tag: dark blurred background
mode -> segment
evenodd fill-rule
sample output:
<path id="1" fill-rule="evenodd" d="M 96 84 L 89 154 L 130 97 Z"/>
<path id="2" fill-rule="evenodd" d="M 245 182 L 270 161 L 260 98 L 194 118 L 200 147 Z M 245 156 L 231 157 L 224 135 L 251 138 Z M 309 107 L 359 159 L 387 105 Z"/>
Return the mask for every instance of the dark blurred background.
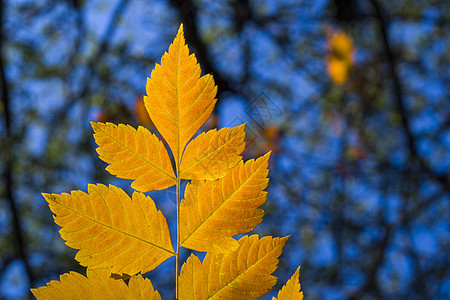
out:
<path id="1" fill-rule="evenodd" d="M 277 290 L 301 264 L 301 281 L 306 299 L 450 299 L 450 103 L 450 1 L 402 0 L 267 1 L 145 0 L 92 1 L 74 0 L 0 0 L 0 158 L 0 297 L 7 299 L 28 298 L 30 287 L 38 287 L 70 270 L 84 272 L 73 259 L 76 251 L 65 246 L 41 192 L 68 192 L 75 189 L 87 190 L 87 183 L 113 183 L 125 187 L 131 182 L 116 179 L 104 170 L 106 165 L 97 158 L 89 120 L 142 125 L 155 130 L 142 105 L 146 79 L 175 36 L 180 23 L 184 23 L 186 38 L 191 50 L 195 52 L 204 73 L 212 73 L 219 88 L 217 109 L 205 128 L 233 126 L 244 122 L 248 124 L 246 159 L 273 150 L 265 220 L 255 231 L 264 235 L 292 235 L 280 260 Z M 149 274 L 156 288 L 172 299 L 174 260 Z M 171 222 L 174 213 L 173 191 L 150 193 Z"/>

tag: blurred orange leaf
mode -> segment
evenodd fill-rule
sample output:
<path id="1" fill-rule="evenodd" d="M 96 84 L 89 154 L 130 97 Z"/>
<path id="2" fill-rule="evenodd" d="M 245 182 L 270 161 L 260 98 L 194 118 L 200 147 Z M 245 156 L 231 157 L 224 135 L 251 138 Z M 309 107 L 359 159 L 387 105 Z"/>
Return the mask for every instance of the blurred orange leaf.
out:
<path id="1" fill-rule="evenodd" d="M 340 86 L 344 84 L 347 80 L 349 76 L 349 72 L 353 64 L 354 60 L 354 46 L 351 37 L 344 32 L 340 30 L 329 30 L 327 34 L 327 47 L 329 51 L 326 60 L 327 72 L 330 78 L 334 84 Z"/>

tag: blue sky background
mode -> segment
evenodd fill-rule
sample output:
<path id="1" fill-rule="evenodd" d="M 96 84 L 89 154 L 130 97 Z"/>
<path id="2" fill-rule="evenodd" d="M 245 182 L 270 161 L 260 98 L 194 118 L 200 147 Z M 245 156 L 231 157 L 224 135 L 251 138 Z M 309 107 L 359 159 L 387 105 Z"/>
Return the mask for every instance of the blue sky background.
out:
<path id="1" fill-rule="evenodd" d="M 448 250 L 450 245 L 449 189 L 435 179 L 441 175 L 448 185 L 450 161 L 448 35 L 450 5 L 440 1 L 377 1 L 389 17 L 388 32 L 402 89 L 402 99 L 419 156 L 425 162 L 426 170 L 412 154 L 397 105 L 392 79 L 372 1 L 359 1 L 356 10 L 361 18 L 345 22 L 337 21 L 335 1 L 249 1 L 251 13 L 240 30 L 236 30 L 236 4 L 232 1 L 193 1 L 194 7 L 179 9 L 167 1 L 82 1 L 78 11 L 65 1 L 4 1 L 2 54 L 10 97 L 12 142 L 5 142 L 4 106 L 1 110 L 2 157 L 9 146 L 14 154 L 14 199 L 20 211 L 22 229 L 29 247 L 29 264 L 37 271 L 35 288 L 58 278 L 60 273 L 73 270 L 71 263 L 76 251 L 65 246 L 52 222 L 51 214 L 40 192 L 59 193 L 87 189 L 87 183 L 117 184 L 131 194 L 130 181 L 112 178 L 104 169 L 106 165 L 97 158 L 89 120 L 129 123 L 136 127 L 139 122 L 134 111 L 136 99 L 144 93 L 147 77 L 173 39 L 183 18 L 183 10 L 195 10 L 198 33 L 205 45 L 214 77 L 224 79 L 229 88 L 219 95 L 217 110 L 219 127 L 235 126 L 247 121 L 247 147 L 244 158 L 257 157 L 272 148 L 269 190 L 265 221 L 254 231 L 262 235 L 292 236 L 280 260 L 277 290 L 301 264 L 301 285 L 308 299 L 351 299 L 351 295 L 368 298 L 417 299 L 425 295 L 433 299 L 449 299 L 450 282 Z M 7 299 L 26 298 L 30 287 L 23 261 L 17 258 L 5 264 L 15 251 L 10 233 L 12 217 L 6 197 L 2 193 L 0 205 L 1 264 L 0 297 Z M 345 31 L 355 44 L 355 61 L 348 80 L 343 86 L 334 85 L 326 73 L 327 42 L 325 32 L 330 28 Z M 169 260 L 148 275 L 163 295 L 170 295 L 173 278 L 156 274 L 173 274 L 174 260 Z M 173 229 L 176 209 L 173 190 L 150 193 Z M 374 274 L 369 274 L 378 249 L 383 255 Z M 266 133 L 271 126 L 277 129 L 277 137 L 271 140 Z M 387 246 L 379 246 L 389 230 Z M 72 56 L 78 37 L 80 41 L 79 50 Z M 77 15 L 82 21 L 82 27 L 77 27 Z M 196 45 L 190 45 L 191 51 L 197 52 Z M 365 287 L 373 282 L 378 288 Z M 122 17 L 114 22 L 114 13 Z"/>

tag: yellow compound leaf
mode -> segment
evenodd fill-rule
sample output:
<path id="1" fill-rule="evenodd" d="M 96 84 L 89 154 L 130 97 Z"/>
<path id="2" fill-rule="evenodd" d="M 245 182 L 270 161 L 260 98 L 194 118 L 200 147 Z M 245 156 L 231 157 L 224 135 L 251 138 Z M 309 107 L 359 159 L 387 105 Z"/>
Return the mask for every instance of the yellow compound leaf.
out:
<path id="1" fill-rule="evenodd" d="M 69 247 L 80 249 L 75 258 L 82 265 L 93 269 L 111 267 L 111 273 L 133 275 L 139 272 L 144 273 L 152 270 L 174 254 L 167 222 L 161 211 L 158 211 L 154 202 L 151 198 L 135 191 L 131 199 L 123 190 L 112 185 L 108 187 L 104 185 L 88 185 L 88 193 L 81 191 L 73 191 L 69 194 L 43 194 L 55 216 L 55 223 L 62 227 L 60 231 L 61 236 Z"/>
<path id="2" fill-rule="evenodd" d="M 43 299 L 71 299 L 76 300 L 119 299 L 139 299 L 162 300 L 159 292 L 154 290 L 152 283 L 149 279 L 145 279 L 139 275 L 132 276 L 127 286 L 123 280 L 117 280 L 109 277 L 109 269 L 99 269 L 91 270 L 87 269 L 87 277 L 75 272 L 66 273 L 60 276 L 60 281 L 51 281 L 45 286 L 35 289 L 30 290 L 38 300 Z"/>
<path id="3" fill-rule="evenodd" d="M 91 122 L 94 132 L 94 137 L 98 145 L 97 152 L 100 158 L 109 164 L 106 170 L 120 178 L 129 179 L 134 180 L 131 186 L 136 190 L 143 192 L 168 188 L 176 183 L 173 167 L 165 147 L 158 137 L 147 130 L 146 128 L 139 126 L 137 130 L 130 126 L 121 124 L 117 125 L 111 123 Z"/>
<path id="4" fill-rule="evenodd" d="M 219 254 L 207 253 L 201 266 L 197 257 L 191 256 L 182 268 L 180 276 L 181 298 L 184 299 L 184 293 L 187 293 L 187 299 L 194 299 L 191 295 L 195 293 L 195 289 L 201 280 L 207 287 L 207 292 L 201 290 L 198 294 L 197 300 L 210 299 L 256 299 L 269 293 L 276 283 L 277 278 L 271 275 L 276 269 L 278 262 L 278 258 L 281 254 L 283 248 L 289 237 L 279 238 L 275 238 L 268 236 L 259 239 L 258 235 L 243 236 L 239 241 L 239 247 L 236 251 L 226 254 Z"/>
<path id="5" fill-rule="evenodd" d="M 179 279 L 179 293 L 182 297 L 183 300 L 199 300 L 208 298 L 208 278 L 207 274 L 200 261 L 198 257 L 193 254 L 191 254 L 182 267 Z"/>
<path id="6" fill-rule="evenodd" d="M 296 271 L 286 284 L 278 293 L 278 298 L 273 297 L 272 300 L 302 300 L 303 298 L 303 292 L 299 290 L 301 290 L 301 286 L 299 280 L 299 273 L 300 267 L 298 267 Z"/>
<path id="7" fill-rule="evenodd" d="M 217 99 L 215 99 L 217 88 L 214 83 L 213 77 L 209 74 L 200 77 L 201 71 L 200 67 L 194 54 L 189 55 L 189 50 L 185 42 L 183 31 L 183 26 L 181 25 L 177 35 L 169 49 L 163 56 L 161 60 L 161 65 L 156 64 L 155 68 L 152 72 L 146 86 L 147 96 L 144 97 L 145 106 L 154 124 L 163 137 L 167 142 L 171 149 L 177 166 L 179 165 L 183 151 L 187 143 L 200 128 L 209 118 Z"/>
<path id="8" fill-rule="evenodd" d="M 205 180 L 215 180 L 224 176 L 227 170 L 233 167 L 242 159 L 240 155 L 245 148 L 245 124 L 231 128 L 224 128 L 218 131 L 215 129 L 211 130 L 206 133 L 202 133 L 189 143 L 183 156 L 180 167 L 180 176 L 182 179 Z"/>
<path id="9" fill-rule="evenodd" d="M 234 236 L 252 231 L 263 220 L 264 212 L 260 207 L 267 201 L 268 167 L 270 153 L 244 163 L 240 155 L 244 149 L 245 125 L 218 130 L 214 129 L 193 137 L 210 116 L 215 106 L 217 89 L 211 75 L 200 76 L 201 70 L 194 55 L 189 53 L 181 24 L 176 37 L 147 81 L 144 105 L 152 121 L 170 148 L 173 157 L 169 156 L 168 149 L 156 136 L 143 127 L 134 128 L 128 125 L 96 122 L 92 122 L 99 157 L 108 164 L 107 170 L 116 177 L 133 180 L 131 187 L 137 190 L 131 197 L 118 187 L 99 184 L 88 186 L 88 192 L 73 191 L 69 194 L 43 194 L 54 216 L 55 223 L 61 226 L 60 234 L 68 246 L 79 250 L 74 258 L 87 268 L 87 277 L 74 272 L 63 274 L 58 281 L 53 281 L 38 289 L 32 289 L 33 294 L 40 299 L 162 299 L 149 280 L 143 279 L 138 273 L 147 273 L 172 256 L 176 256 L 176 298 L 196 300 L 209 299 L 256 299 L 270 292 L 278 279 L 271 274 L 277 269 L 278 260 L 289 237 L 280 238 L 252 236 L 244 236 L 237 241 Z M 152 199 L 142 192 L 166 189 L 176 184 L 177 232 L 176 252 L 174 252 L 167 221 Z M 280 299 L 285 295 L 301 295 L 297 272 L 279 293 Z M 182 266 L 178 277 L 181 247 L 207 252 L 202 263 L 193 253 Z M 184 199 L 180 202 L 182 180 L 190 180 L 184 191 Z M 267 137 L 275 139 L 277 134 L 269 130 Z"/>
<path id="10" fill-rule="evenodd" d="M 263 191 L 268 185 L 268 161 L 270 156 L 270 152 L 256 160 L 250 160 L 245 163 L 241 162 L 228 172 L 226 176 L 216 181 L 193 181 L 186 186 L 185 199 L 180 202 L 180 238 L 181 246 L 187 248 L 199 251 L 220 253 L 224 253 L 236 250 L 239 244 L 232 236 L 248 232 L 252 230 L 261 222 L 265 212 L 258 208 L 266 202 L 267 192 Z"/>

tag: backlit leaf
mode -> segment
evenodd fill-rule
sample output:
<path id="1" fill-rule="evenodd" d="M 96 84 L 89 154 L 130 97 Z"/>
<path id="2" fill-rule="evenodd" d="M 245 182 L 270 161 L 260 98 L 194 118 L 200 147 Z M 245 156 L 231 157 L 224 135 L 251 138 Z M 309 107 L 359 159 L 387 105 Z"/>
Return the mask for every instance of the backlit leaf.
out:
<path id="1" fill-rule="evenodd" d="M 183 265 L 181 270 L 180 277 L 179 285 L 180 291 L 180 295 L 183 295 L 183 300 L 199 300 L 208 298 L 208 278 L 207 274 L 200 261 L 198 257 L 192 254 Z"/>
<path id="2" fill-rule="evenodd" d="M 232 128 L 214 129 L 193 137 L 210 116 L 216 102 L 217 88 L 211 75 L 200 76 L 201 70 L 194 55 L 189 53 L 181 25 L 176 37 L 147 81 L 147 96 L 136 102 L 137 118 L 144 124 L 153 124 L 163 136 L 162 140 L 143 127 L 134 128 L 128 125 L 96 122 L 92 122 L 99 157 L 108 164 L 107 170 L 116 177 L 133 180 L 130 186 L 137 190 L 131 197 L 118 187 L 99 184 L 88 186 L 88 192 L 73 191 L 69 194 L 43 194 L 54 216 L 55 223 L 61 226 L 60 234 L 68 246 L 79 250 L 75 257 L 87 270 L 87 277 L 74 272 L 67 273 L 43 287 L 31 291 L 40 299 L 162 299 L 150 281 L 136 274 L 150 272 L 172 256 L 176 256 L 176 271 L 158 275 L 162 277 L 175 275 L 176 299 L 184 300 L 223 299 L 256 299 L 265 295 L 273 288 L 278 279 L 271 274 L 276 270 L 279 257 L 289 237 L 280 238 L 252 236 L 244 236 L 237 240 L 233 236 L 250 232 L 262 221 L 265 212 L 260 207 L 266 202 L 267 196 L 269 153 L 255 160 L 242 161 L 241 154 L 245 147 L 245 124 Z M 174 252 L 167 221 L 152 199 L 142 192 L 166 189 L 176 184 L 176 193 L 172 193 L 176 207 L 177 252 Z M 279 299 L 302 299 L 297 271 L 279 293 Z M 180 247 L 207 252 L 202 262 L 193 253 L 180 268 Z M 280 129 L 268 127 L 262 132 L 268 142 L 276 144 Z M 152 120 L 145 118 L 146 111 Z M 188 181 L 183 192 L 184 181 Z"/>
<path id="3" fill-rule="evenodd" d="M 185 198 L 180 204 L 180 228 L 181 246 L 198 251 L 227 252 L 233 251 L 238 247 L 238 243 L 232 236 L 248 232 L 252 230 L 261 222 L 265 212 L 258 208 L 266 202 L 267 192 L 263 191 L 268 185 L 268 163 L 270 152 L 263 156 L 256 160 L 250 160 L 245 163 L 241 162 L 228 172 L 226 176 L 216 181 L 193 181 L 186 186 Z"/>
<path id="4" fill-rule="evenodd" d="M 154 290 L 152 283 L 149 279 L 145 279 L 139 275 L 132 276 L 127 286 L 123 280 L 117 280 L 109 277 L 109 269 L 99 269 L 91 270 L 87 269 L 87 277 L 75 272 L 66 273 L 60 276 L 60 281 L 51 281 L 45 286 L 35 289 L 31 289 L 31 291 L 37 299 L 69 299 L 78 300 L 117 299 L 139 299 L 162 300 L 159 292 Z"/>
<path id="5" fill-rule="evenodd" d="M 140 124 L 146 125 L 147 127 L 152 124 L 151 120 L 145 107 L 145 105 L 143 99 L 143 95 L 139 95 L 135 100 L 134 105 L 134 112 L 136 117 Z"/>
<path id="6" fill-rule="evenodd" d="M 147 130 L 146 128 L 139 126 L 137 130 L 130 126 L 121 124 L 117 125 L 110 123 L 101 123 L 91 122 L 94 132 L 94 137 L 98 145 L 97 152 L 102 160 L 109 164 L 106 170 L 120 178 L 135 180 L 131 185 L 135 189 L 142 192 L 165 189 L 175 184 L 175 177 L 172 164 L 165 147 L 158 137 Z"/>
<path id="7" fill-rule="evenodd" d="M 299 273 L 300 267 L 298 267 L 296 271 L 293 275 L 288 281 L 285 286 L 284 285 L 278 294 L 278 298 L 273 297 L 272 300 L 302 300 L 303 298 L 303 292 L 299 290 L 301 290 L 301 286 L 299 280 Z"/>
<path id="8" fill-rule="evenodd" d="M 158 211 L 153 200 L 149 197 L 137 192 L 133 193 L 132 199 L 121 189 L 111 185 L 108 187 L 104 185 L 88 185 L 88 193 L 81 191 L 74 191 L 70 194 L 43 194 L 49 204 L 50 208 L 55 215 L 55 222 L 62 227 L 60 231 L 61 236 L 69 247 L 80 249 L 75 258 L 83 265 L 93 269 L 98 268 L 111 268 L 111 273 L 133 275 L 139 272 L 144 273 L 152 270 L 168 258 L 174 255 L 167 222 L 162 213 Z"/>
<path id="9" fill-rule="evenodd" d="M 224 128 L 218 131 L 214 129 L 199 135 L 189 143 L 183 156 L 180 167 L 180 176 L 182 179 L 209 180 L 215 180 L 224 176 L 227 170 L 236 165 L 242 158 L 239 156 L 245 148 L 245 124 L 231 128 Z"/>
<path id="10" fill-rule="evenodd" d="M 170 147 L 178 167 L 183 151 L 187 143 L 200 128 L 209 118 L 217 99 L 215 99 L 217 88 L 214 83 L 213 77 L 209 74 L 200 77 L 201 71 L 200 67 L 194 54 L 189 55 L 189 50 L 185 42 L 183 27 L 181 24 L 177 35 L 169 49 L 163 56 L 161 60 L 161 65 L 156 64 L 155 68 L 147 82 L 146 88 L 147 94 L 144 98 L 145 105 L 152 121 Z"/>
<path id="11" fill-rule="evenodd" d="M 269 236 L 260 238 L 256 235 L 242 237 L 239 241 L 239 247 L 236 251 L 226 254 L 219 254 L 207 253 L 201 266 L 197 257 L 191 256 L 182 268 L 180 279 L 180 286 L 183 286 L 183 292 L 190 294 L 195 292 L 192 286 L 189 290 L 189 285 L 195 285 L 197 281 L 204 280 L 204 284 L 207 285 L 207 295 L 205 298 L 205 292 L 201 291 L 196 299 L 200 300 L 207 299 L 256 299 L 265 295 L 271 290 L 276 283 L 277 278 L 271 275 L 276 270 L 278 262 L 278 258 L 281 254 L 283 248 L 289 237 L 279 238 L 273 238 Z"/>

